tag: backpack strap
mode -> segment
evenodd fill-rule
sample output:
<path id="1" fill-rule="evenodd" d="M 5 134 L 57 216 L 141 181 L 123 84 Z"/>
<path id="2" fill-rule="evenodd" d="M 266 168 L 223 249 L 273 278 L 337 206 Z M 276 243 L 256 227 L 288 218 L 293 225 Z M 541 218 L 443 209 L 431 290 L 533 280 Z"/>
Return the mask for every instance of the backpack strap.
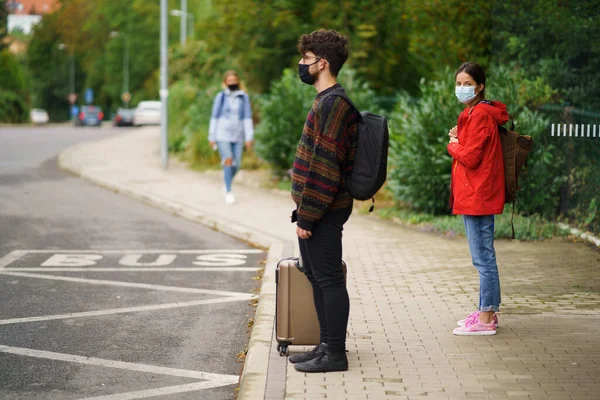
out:
<path id="1" fill-rule="evenodd" d="M 512 206 L 513 204 L 511 219 L 512 237 L 513 241 L 515 238 L 515 234 L 514 221 L 514 217 L 515 207 L 516 199 L 511 203 L 513 203 Z"/>
<path id="2" fill-rule="evenodd" d="M 362 116 L 360 112 L 345 92 L 346 91 L 337 91 L 335 89 L 323 96 L 320 100 L 321 101 L 322 101 L 329 97 L 333 96 L 337 96 L 341 97 L 347 101 L 351 107 L 355 110 L 358 115 L 358 118 L 361 120 Z"/>
<path id="3" fill-rule="evenodd" d="M 225 93 L 226 92 L 222 91 L 220 93 L 220 100 L 219 107 L 217 111 L 216 117 L 217 119 L 221 116 L 224 104 L 225 98 Z"/>

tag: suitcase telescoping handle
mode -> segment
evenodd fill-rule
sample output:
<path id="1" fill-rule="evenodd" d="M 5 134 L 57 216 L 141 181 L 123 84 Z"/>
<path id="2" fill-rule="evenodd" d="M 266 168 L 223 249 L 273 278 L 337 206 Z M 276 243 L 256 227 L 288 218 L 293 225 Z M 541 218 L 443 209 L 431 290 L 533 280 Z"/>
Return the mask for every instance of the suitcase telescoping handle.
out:
<path id="1" fill-rule="evenodd" d="M 305 268 L 303 267 L 301 255 L 296 261 L 295 265 L 298 270 L 302 273 L 305 274 Z"/>
<path id="2" fill-rule="evenodd" d="M 280 260 L 280 263 L 284 261 L 291 260 L 295 260 L 294 266 L 302 273 L 305 274 L 305 269 L 303 266 L 302 260 L 300 256 L 299 258 L 293 257 L 289 257 Z M 276 282 L 277 280 L 277 273 L 276 275 Z"/>

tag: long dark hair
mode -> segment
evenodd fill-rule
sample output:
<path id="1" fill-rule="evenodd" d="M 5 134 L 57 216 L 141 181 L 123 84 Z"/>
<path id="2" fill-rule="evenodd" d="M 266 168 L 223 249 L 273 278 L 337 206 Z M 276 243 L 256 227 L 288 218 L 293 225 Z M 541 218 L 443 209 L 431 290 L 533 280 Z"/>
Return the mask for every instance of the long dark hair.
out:
<path id="1" fill-rule="evenodd" d="M 458 68 L 455 74 L 455 80 L 459 73 L 465 72 L 471 76 L 475 81 L 477 85 L 482 84 L 485 86 L 481 92 L 483 98 L 485 98 L 485 90 L 486 76 L 483 67 L 479 64 L 475 62 L 465 62 Z"/>

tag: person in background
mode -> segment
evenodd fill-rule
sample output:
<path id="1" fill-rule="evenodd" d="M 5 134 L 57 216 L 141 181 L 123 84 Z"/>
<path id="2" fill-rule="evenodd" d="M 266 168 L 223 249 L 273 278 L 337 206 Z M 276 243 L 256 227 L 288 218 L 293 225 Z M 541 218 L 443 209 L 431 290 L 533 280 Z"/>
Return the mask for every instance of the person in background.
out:
<path id="1" fill-rule="evenodd" d="M 453 157 L 450 205 L 454 214 L 462 215 L 473 264 L 479 272 L 480 281 L 479 308 L 465 319 L 458 321 L 459 327 L 454 330 L 454 335 L 495 335 L 498 324 L 497 314 L 501 302 L 500 283 L 494 245 L 494 215 L 503 213 L 505 197 L 504 164 L 498 126 L 506 123 L 509 118 L 505 105 L 500 102 L 485 100 L 486 77 L 483 69 L 478 63 L 466 62 L 459 67 L 455 74 L 455 93 L 459 101 L 467 106 L 459 116 L 457 126 L 449 131 L 450 141 L 447 147 L 449 154 Z"/>
<path id="2" fill-rule="evenodd" d="M 252 147 L 254 132 L 251 107 L 249 97 L 244 90 L 238 74 L 234 71 L 228 71 L 224 74 L 223 83 L 223 90 L 216 95 L 213 104 L 209 128 L 209 143 L 213 149 L 218 149 L 224 171 L 225 193 L 225 203 L 234 204 L 236 200 L 232 190 L 232 183 L 235 176 L 240 169 L 244 147 L 249 151 Z"/>

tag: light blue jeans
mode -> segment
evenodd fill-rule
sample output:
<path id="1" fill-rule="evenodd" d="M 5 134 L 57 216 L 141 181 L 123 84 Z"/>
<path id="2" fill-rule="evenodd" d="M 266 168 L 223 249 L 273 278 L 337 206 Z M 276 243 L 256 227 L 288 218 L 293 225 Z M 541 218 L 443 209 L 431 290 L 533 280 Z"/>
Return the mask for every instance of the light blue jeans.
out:
<path id="1" fill-rule="evenodd" d="M 475 216 L 463 215 L 465 229 L 473 264 L 479 272 L 480 280 L 480 288 L 479 311 L 492 311 L 497 312 L 501 303 L 500 284 L 494 244 L 494 216 Z"/>
<path id="2" fill-rule="evenodd" d="M 219 151 L 224 172 L 224 180 L 227 193 L 231 192 L 232 184 L 233 179 L 241 166 L 242 157 L 244 146 L 244 141 L 237 142 L 217 141 L 216 143 Z M 231 165 L 226 165 L 226 160 L 232 159 Z"/>

